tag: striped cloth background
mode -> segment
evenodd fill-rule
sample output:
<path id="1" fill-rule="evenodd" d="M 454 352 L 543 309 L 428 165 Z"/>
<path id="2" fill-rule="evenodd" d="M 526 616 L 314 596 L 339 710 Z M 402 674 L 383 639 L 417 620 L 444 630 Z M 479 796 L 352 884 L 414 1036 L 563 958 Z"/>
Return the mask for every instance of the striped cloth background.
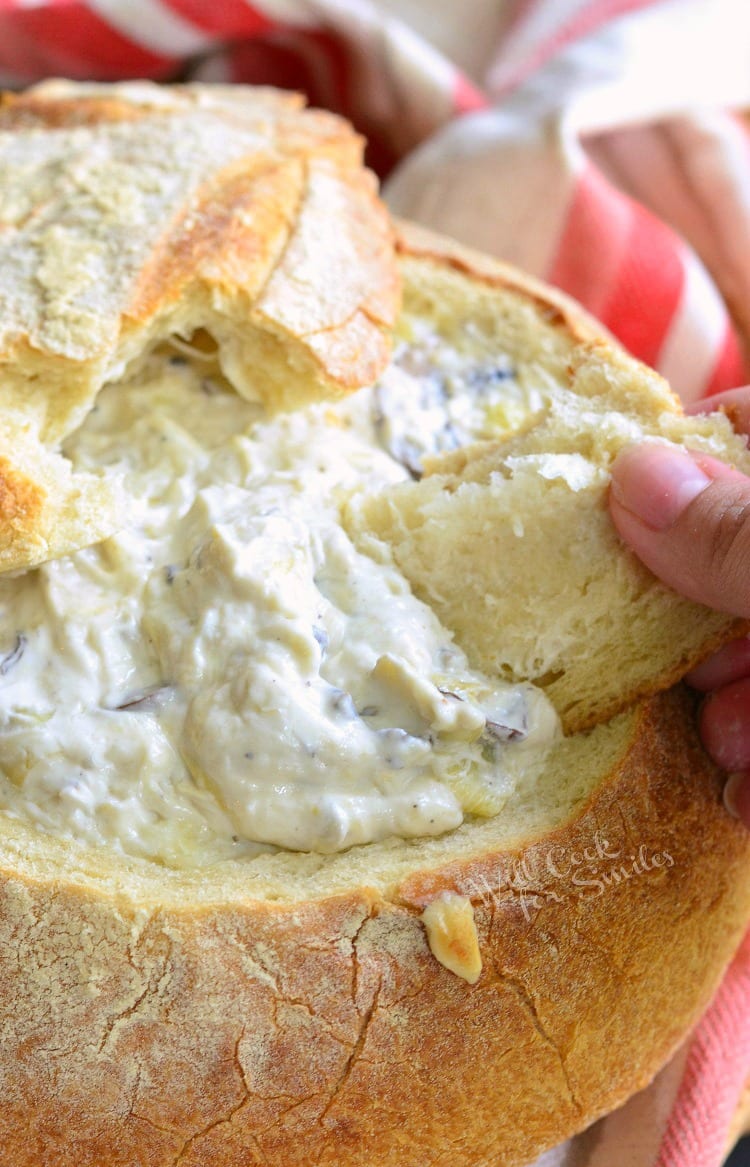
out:
<path id="1" fill-rule="evenodd" d="M 129 77 L 268 83 L 303 90 L 311 101 L 347 115 L 369 139 L 368 161 L 381 174 L 392 209 L 512 261 L 557 284 L 583 302 L 633 353 L 661 371 L 687 400 L 744 383 L 750 346 L 750 139 L 744 110 L 750 110 L 750 2 L 743 0 L 252 0 L 0 0 L 0 83 L 15 87 L 51 75 L 104 80 Z M 750 932 L 706 1015 L 693 1035 L 652 1084 L 617 1112 L 539 1160 L 537 1167 L 719 1167 L 738 1102 L 750 1072 Z"/>

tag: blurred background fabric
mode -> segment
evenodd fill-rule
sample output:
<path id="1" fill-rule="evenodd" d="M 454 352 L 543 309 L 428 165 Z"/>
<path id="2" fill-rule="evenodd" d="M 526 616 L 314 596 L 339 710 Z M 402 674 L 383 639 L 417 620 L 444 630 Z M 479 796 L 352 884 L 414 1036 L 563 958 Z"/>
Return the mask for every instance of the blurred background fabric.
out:
<path id="1" fill-rule="evenodd" d="M 0 0 L 0 82 L 14 89 L 53 75 L 101 82 L 140 77 L 166 81 L 272 84 L 303 91 L 311 102 L 347 115 L 369 140 L 367 159 L 383 180 L 391 209 L 514 263 L 556 284 L 583 302 L 632 353 L 663 373 L 686 401 L 747 381 L 750 327 L 750 2 L 742 0 L 395 0 Z M 740 1130 L 743 1090 L 750 1076 L 750 932 L 701 1023 L 649 1088 L 577 1138 L 542 1157 L 537 1167 L 719 1167 Z"/>

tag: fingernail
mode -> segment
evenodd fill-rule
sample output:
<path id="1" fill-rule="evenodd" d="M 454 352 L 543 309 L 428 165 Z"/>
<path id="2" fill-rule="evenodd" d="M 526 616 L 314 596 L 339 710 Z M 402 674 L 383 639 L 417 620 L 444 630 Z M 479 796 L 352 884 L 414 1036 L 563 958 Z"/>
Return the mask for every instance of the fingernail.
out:
<path id="1" fill-rule="evenodd" d="M 655 443 L 645 443 L 625 448 L 616 458 L 612 473 L 612 494 L 617 502 L 654 530 L 661 531 L 667 530 L 684 510 L 708 485 L 711 480 L 688 454 L 667 446 Z"/>
<path id="2" fill-rule="evenodd" d="M 750 788 L 750 775 L 741 772 L 730 774 L 724 786 L 723 799 L 726 810 L 736 819 L 744 820 L 744 804 L 747 800 L 746 787 Z"/>

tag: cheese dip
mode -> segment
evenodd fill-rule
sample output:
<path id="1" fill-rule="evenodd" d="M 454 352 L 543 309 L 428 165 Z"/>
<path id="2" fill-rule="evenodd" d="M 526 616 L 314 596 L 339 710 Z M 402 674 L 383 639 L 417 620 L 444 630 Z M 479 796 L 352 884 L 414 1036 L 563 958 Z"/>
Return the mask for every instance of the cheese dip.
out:
<path id="1" fill-rule="evenodd" d="M 203 864 L 273 848 L 330 852 L 393 835 L 405 838 L 451 831 L 468 815 L 497 814 L 520 774 L 538 765 L 557 730 L 555 713 L 537 690 L 492 681 L 474 671 L 430 609 L 416 598 L 383 547 L 376 557 L 356 548 L 341 523 L 341 506 L 356 491 L 374 491 L 418 473 L 421 454 L 483 437 L 493 416 L 519 396 L 510 370 L 497 366 L 436 371 L 428 335 L 401 350 L 379 385 L 336 405 L 322 404 L 275 416 L 236 395 L 221 377 L 213 356 L 175 344 L 152 354 L 133 380 L 104 388 L 91 415 L 64 448 L 76 467 L 123 475 L 131 502 L 118 534 L 98 545 L 0 583 L 0 771 L 0 799 L 7 812 L 52 832 L 175 866 Z"/>

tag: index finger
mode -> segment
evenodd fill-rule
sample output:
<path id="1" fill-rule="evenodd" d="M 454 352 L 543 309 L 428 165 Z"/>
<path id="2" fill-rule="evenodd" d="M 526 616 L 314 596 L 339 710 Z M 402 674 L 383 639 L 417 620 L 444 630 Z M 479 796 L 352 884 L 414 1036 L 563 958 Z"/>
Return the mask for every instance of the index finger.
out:
<path id="1" fill-rule="evenodd" d="M 707 397 L 691 403 L 685 407 L 685 413 L 689 415 L 703 414 L 719 410 L 726 413 L 735 431 L 744 434 L 750 434 L 750 386 L 744 386 Z"/>
<path id="2" fill-rule="evenodd" d="M 725 645 L 706 660 L 701 663 L 688 673 L 685 679 L 691 686 L 703 692 L 710 692 L 734 681 L 750 676 L 750 637 L 742 637 Z"/>

